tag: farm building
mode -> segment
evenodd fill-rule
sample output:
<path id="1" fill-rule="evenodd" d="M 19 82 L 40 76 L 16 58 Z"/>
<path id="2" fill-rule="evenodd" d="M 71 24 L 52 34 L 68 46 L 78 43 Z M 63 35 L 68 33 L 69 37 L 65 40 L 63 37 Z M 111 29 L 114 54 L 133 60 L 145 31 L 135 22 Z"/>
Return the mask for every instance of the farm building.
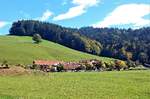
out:
<path id="1" fill-rule="evenodd" d="M 73 71 L 78 70 L 81 66 L 79 63 L 75 62 L 65 62 L 67 63 L 63 63 L 63 67 L 65 71 Z"/>
<path id="2" fill-rule="evenodd" d="M 56 61 L 52 61 L 38 60 L 34 60 L 33 62 L 33 66 L 36 66 L 38 68 L 35 68 L 43 71 L 48 71 L 46 72 L 51 71 L 58 71 L 59 66 L 62 65 L 63 66 L 63 70 L 66 71 L 73 71 L 77 70 L 82 66 L 78 63 L 76 62 L 68 62 Z"/>
<path id="3" fill-rule="evenodd" d="M 42 70 L 43 71 L 51 71 L 51 69 L 55 69 L 53 70 L 57 71 L 57 67 L 55 67 L 63 62 L 58 61 L 54 61 L 42 60 L 34 60 L 33 63 L 33 65 L 36 65 L 38 69 Z"/>
<path id="4" fill-rule="evenodd" d="M 44 71 L 50 72 L 51 71 L 57 72 L 64 71 L 85 71 L 86 69 L 90 70 L 93 69 L 91 70 L 95 70 L 99 69 L 100 61 L 93 59 L 89 60 L 82 60 L 79 62 L 67 62 L 57 61 L 53 61 L 37 60 L 33 61 L 33 68 L 34 66 L 37 67 L 32 69 L 38 69 Z"/>

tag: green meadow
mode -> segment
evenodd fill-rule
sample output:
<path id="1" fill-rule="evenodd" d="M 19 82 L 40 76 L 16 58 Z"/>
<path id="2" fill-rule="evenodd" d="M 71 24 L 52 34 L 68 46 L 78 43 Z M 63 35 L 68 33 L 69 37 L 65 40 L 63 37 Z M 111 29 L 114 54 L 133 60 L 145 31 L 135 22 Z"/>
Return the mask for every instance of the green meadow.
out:
<path id="1" fill-rule="evenodd" d="M 108 62 L 114 59 L 110 58 L 96 56 L 81 52 L 68 48 L 58 44 L 44 40 L 43 41 L 42 43 L 38 44 L 34 44 L 31 37 L 27 37 L 11 36 L 0 36 L 0 62 L 2 62 L 5 60 L 7 60 L 9 64 L 32 64 L 33 60 L 39 60 L 37 59 L 44 60 L 52 60 L 69 61 L 77 61 L 83 59 L 99 59 Z"/>
<path id="2" fill-rule="evenodd" d="M 34 74 L 10 76 L 0 76 L 0 99 L 149 99 L 150 97 L 150 73 L 149 69 L 144 71 L 128 71 L 114 72 L 116 71 L 110 72 L 90 72 L 80 73 L 82 72 L 72 73 L 67 72 L 65 73 L 58 73 L 38 74 Z"/>

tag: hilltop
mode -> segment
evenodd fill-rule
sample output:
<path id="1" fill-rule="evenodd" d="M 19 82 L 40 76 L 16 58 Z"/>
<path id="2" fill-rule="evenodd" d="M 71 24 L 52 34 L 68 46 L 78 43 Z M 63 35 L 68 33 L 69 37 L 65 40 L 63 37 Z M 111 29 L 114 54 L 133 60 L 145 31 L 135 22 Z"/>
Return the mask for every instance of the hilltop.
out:
<path id="1" fill-rule="evenodd" d="M 112 58 L 101 57 L 89 54 L 82 52 L 77 51 L 63 46 L 56 43 L 54 43 L 50 41 L 43 40 L 42 43 L 38 44 L 34 44 L 31 37 L 23 36 L 0 36 L 0 56 L 0 63 L 4 61 L 5 60 L 7 60 L 9 64 L 32 64 L 32 61 L 37 59 L 46 60 L 52 60 L 69 61 L 77 61 L 83 59 L 97 59 L 102 60 L 107 62 L 113 60 Z"/>

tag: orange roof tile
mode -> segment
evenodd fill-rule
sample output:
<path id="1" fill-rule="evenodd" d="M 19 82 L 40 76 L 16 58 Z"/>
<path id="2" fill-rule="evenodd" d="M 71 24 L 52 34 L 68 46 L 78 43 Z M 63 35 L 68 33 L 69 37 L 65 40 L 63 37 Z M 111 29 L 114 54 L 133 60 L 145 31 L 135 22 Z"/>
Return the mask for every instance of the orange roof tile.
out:
<path id="1" fill-rule="evenodd" d="M 33 63 L 37 65 L 53 65 L 58 64 L 63 62 L 57 61 L 53 61 L 41 60 L 34 60 Z"/>

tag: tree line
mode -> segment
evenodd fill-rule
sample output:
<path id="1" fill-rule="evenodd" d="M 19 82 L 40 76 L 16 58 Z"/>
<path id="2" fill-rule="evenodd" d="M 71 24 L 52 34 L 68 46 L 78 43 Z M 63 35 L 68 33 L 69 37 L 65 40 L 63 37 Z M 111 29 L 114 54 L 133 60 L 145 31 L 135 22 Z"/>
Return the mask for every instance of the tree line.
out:
<path id="1" fill-rule="evenodd" d="M 31 20 L 22 20 L 13 23 L 11 28 L 10 29 L 10 35 L 25 36 L 32 36 L 37 33 L 44 39 L 55 42 L 74 49 L 77 50 L 97 55 L 116 58 L 129 61 L 135 61 L 136 63 L 149 64 L 150 64 L 150 27 L 146 27 L 134 30 L 130 28 L 128 29 L 108 28 L 102 28 L 84 27 L 79 29 L 73 28 L 69 28 L 63 27 L 59 25 L 50 23 L 37 21 Z"/>
<path id="2" fill-rule="evenodd" d="M 130 28 L 128 29 L 109 28 L 97 28 L 89 27 L 85 27 L 78 30 L 80 34 L 85 35 L 85 36 L 95 40 L 102 43 L 103 48 L 101 54 L 103 56 L 112 57 L 124 60 L 132 60 L 138 63 L 143 63 L 141 64 L 145 65 L 145 63 L 150 64 L 150 27 L 145 27 L 138 29 L 133 30 L 133 29 Z"/>

